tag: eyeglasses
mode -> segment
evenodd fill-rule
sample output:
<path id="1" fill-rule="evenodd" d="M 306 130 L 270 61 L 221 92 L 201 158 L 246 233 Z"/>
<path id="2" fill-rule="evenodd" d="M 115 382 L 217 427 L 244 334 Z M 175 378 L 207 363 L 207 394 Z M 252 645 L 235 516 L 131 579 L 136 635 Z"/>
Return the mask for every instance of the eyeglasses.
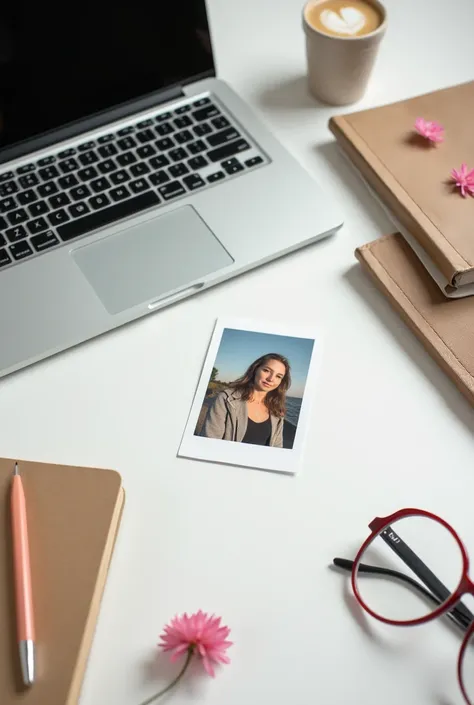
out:
<path id="1" fill-rule="evenodd" d="M 401 510 L 387 517 L 374 519 L 369 525 L 371 533 L 359 550 L 354 561 L 336 557 L 333 562 L 336 566 L 352 572 L 351 581 L 354 594 L 359 604 L 374 618 L 391 625 L 412 626 L 428 622 L 444 614 L 466 633 L 459 651 L 457 670 L 460 688 L 468 705 L 474 705 L 474 615 L 460 600 L 466 594 L 474 595 L 474 583 L 469 577 L 469 559 L 465 548 L 459 536 L 449 524 L 439 517 L 427 511 L 409 508 Z"/>

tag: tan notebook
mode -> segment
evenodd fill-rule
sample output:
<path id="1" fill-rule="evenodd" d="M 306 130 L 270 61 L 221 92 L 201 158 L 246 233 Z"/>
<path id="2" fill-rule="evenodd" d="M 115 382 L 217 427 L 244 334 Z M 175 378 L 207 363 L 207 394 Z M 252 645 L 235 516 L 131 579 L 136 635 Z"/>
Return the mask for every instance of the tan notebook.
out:
<path id="1" fill-rule="evenodd" d="M 73 705 L 77 703 L 103 591 L 123 508 L 124 498 L 120 475 L 116 471 L 35 463 L 18 460 L 25 491 L 30 545 L 33 594 L 36 626 L 36 682 L 28 691 L 22 688 L 18 649 L 16 642 L 10 524 L 10 484 L 15 460 L 0 458 L 0 705 Z"/>
<path id="2" fill-rule="evenodd" d="M 357 249 L 356 256 L 372 276 L 376 283 L 434 358 L 447 373 L 470 402 L 474 405 L 474 298 L 446 299 L 403 237 L 398 233 L 380 238 Z"/>
<path id="3" fill-rule="evenodd" d="M 456 288 L 474 284 L 474 197 L 462 198 L 450 182 L 451 168 L 459 168 L 464 161 L 474 169 L 474 131 L 472 125 L 474 110 L 474 81 L 389 105 L 331 118 L 329 126 L 342 148 L 369 184 L 394 214 L 402 227 L 407 229 L 416 239 L 451 286 Z M 432 148 L 412 130 L 415 120 L 419 116 L 426 119 L 439 121 L 445 128 L 445 142 Z"/>

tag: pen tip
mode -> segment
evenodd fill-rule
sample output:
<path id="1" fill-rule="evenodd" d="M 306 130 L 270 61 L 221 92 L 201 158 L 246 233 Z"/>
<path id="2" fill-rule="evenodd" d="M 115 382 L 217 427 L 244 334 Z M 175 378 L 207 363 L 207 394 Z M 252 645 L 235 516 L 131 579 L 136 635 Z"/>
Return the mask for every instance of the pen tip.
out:
<path id="1" fill-rule="evenodd" d="M 17 462 L 15 462 L 14 475 L 19 475 L 18 465 Z"/>

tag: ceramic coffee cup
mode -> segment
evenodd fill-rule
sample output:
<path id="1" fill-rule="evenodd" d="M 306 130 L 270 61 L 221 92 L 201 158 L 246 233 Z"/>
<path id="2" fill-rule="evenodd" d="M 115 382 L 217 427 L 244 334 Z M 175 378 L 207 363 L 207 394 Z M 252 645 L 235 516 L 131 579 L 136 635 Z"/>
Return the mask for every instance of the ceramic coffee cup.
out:
<path id="1" fill-rule="evenodd" d="M 309 0 L 303 8 L 303 26 L 306 37 L 306 47 L 309 89 L 313 96 L 323 102 L 334 105 L 346 105 L 356 102 L 364 95 L 375 61 L 379 46 L 387 28 L 387 12 L 379 0 L 347 1 L 342 8 L 339 0 Z M 380 23 L 371 31 L 363 34 L 363 21 L 357 8 L 367 4 L 372 10 L 372 14 L 378 13 Z M 327 30 L 320 20 L 320 6 L 325 12 L 323 18 L 328 24 Z M 330 6 L 334 5 L 337 9 L 341 8 L 340 12 L 334 12 Z M 341 35 L 333 33 L 341 30 Z"/>

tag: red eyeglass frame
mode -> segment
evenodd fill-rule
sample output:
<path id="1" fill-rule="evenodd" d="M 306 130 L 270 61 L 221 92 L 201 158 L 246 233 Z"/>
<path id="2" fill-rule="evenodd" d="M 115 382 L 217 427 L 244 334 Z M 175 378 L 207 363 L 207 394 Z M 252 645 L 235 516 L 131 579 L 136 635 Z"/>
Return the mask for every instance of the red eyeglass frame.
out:
<path id="1" fill-rule="evenodd" d="M 414 626 L 429 622 L 453 609 L 463 596 L 467 594 L 474 595 L 474 583 L 469 576 L 469 558 L 465 546 L 456 531 L 442 518 L 428 511 L 414 508 L 405 508 L 385 517 L 376 517 L 370 522 L 369 526 L 371 533 L 361 546 L 354 560 L 351 576 L 352 589 L 359 604 L 366 612 L 376 619 L 384 623 L 395 626 Z M 453 536 L 460 550 L 462 558 L 462 574 L 458 585 L 451 596 L 440 606 L 428 615 L 413 620 L 399 621 L 388 619 L 376 613 L 364 602 L 357 588 L 357 576 L 358 566 L 365 551 L 370 544 L 385 528 L 398 521 L 413 516 L 420 516 L 438 522 Z M 459 651 L 457 667 L 457 674 L 460 688 L 464 698 L 468 705 L 474 705 L 474 701 L 469 698 L 463 682 L 462 671 L 463 658 L 468 644 L 474 633 L 474 620 L 467 630 Z"/>

